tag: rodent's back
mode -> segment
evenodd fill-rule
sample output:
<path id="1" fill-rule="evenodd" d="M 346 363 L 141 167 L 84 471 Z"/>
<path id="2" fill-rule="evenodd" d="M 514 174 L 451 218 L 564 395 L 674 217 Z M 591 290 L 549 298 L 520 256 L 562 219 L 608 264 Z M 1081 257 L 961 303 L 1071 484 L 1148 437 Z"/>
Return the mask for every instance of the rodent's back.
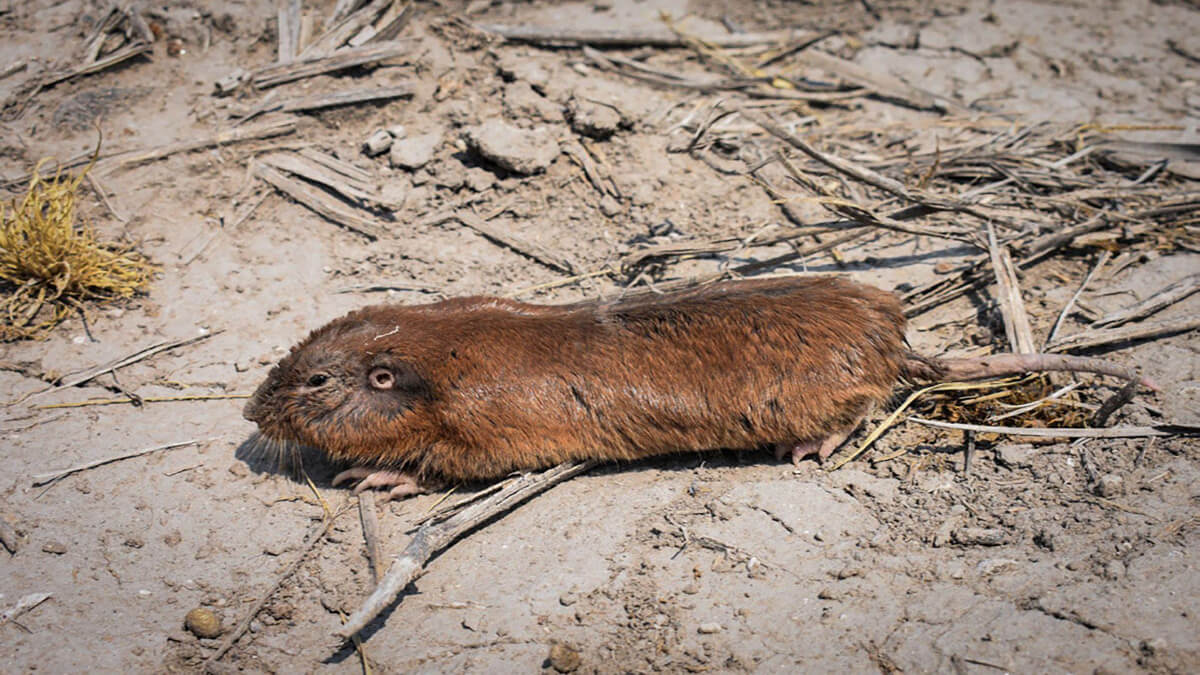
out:
<path id="1" fill-rule="evenodd" d="M 801 279 L 726 282 L 679 293 L 659 295 L 644 293 L 614 301 L 542 306 L 492 298 L 463 298 L 422 306 L 380 306 L 354 313 L 319 330 L 302 347 L 337 352 L 347 358 L 384 352 L 411 364 L 421 395 L 406 403 L 405 412 L 385 418 L 362 412 L 360 398 L 350 398 L 330 414 L 328 443 L 316 443 L 338 458 L 404 468 L 419 475 L 459 479 L 488 478 L 577 458 L 631 459 L 681 450 L 754 447 L 764 443 L 809 440 L 851 424 L 873 403 L 889 395 L 903 360 L 904 320 L 897 299 L 888 293 L 835 278 Z M 355 442 L 352 420 L 371 426 L 370 442 Z"/>

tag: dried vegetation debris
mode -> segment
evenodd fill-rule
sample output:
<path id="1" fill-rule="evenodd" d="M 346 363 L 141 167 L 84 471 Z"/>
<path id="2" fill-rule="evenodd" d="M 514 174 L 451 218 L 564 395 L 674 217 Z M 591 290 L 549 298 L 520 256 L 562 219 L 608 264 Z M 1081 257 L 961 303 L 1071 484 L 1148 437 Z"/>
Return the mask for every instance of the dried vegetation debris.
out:
<path id="1" fill-rule="evenodd" d="M 80 186 L 90 166 L 76 175 L 59 171 L 52 177 L 41 176 L 44 161 L 35 168 L 25 195 L 5 205 L 0 203 L 0 313 L 0 341 L 42 336 L 74 311 L 86 312 L 88 304 L 129 298 L 147 289 L 156 268 L 130 245 L 101 241 L 92 227 L 77 217 L 77 201 Z"/>

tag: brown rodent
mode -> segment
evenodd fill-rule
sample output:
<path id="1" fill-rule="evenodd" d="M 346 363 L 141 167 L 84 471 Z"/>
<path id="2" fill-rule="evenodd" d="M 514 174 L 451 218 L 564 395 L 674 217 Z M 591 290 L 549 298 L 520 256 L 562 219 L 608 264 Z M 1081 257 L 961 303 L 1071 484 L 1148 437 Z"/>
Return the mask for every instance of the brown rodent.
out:
<path id="1" fill-rule="evenodd" d="M 334 479 L 363 478 L 358 487 L 392 486 L 392 496 L 402 496 L 445 481 L 493 478 L 574 459 L 628 460 L 683 451 L 753 448 L 773 443 L 779 456 L 829 455 L 872 407 L 886 399 L 899 379 L 968 378 L 1038 369 L 1096 370 L 1094 363 L 1085 368 L 1048 365 L 1017 354 L 1004 361 L 928 359 L 904 348 L 905 318 L 894 294 L 838 278 L 787 278 L 728 282 L 667 294 L 641 293 L 618 300 L 547 306 L 487 297 L 458 298 L 425 305 L 379 305 L 355 311 L 313 332 L 274 368 L 245 407 L 244 417 L 258 424 L 262 438 L 275 447 L 311 446 L 355 467 Z M 1100 372 L 1129 373 L 1114 366 Z"/>

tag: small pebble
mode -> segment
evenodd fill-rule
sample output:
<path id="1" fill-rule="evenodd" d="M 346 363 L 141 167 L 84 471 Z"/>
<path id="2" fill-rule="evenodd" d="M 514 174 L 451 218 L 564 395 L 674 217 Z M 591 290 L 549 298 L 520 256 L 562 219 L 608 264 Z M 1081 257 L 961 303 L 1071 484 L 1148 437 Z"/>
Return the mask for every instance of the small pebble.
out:
<path id="1" fill-rule="evenodd" d="M 507 171 L 521 175 L 529 175 L 542 172 L 553 163 L 560 151 L 555 133 L 552 129 L 544 127 L 534 130 L 521 129 L 498 119 L 493 119 L 467 130 L 466 144 L 482 157 Z"/>
<path id="2" fill-rule="evenodd" d="M 962 545 L 973 546 L 998 546 L 1005 542 L 1005 531 L 998 528 L 988 528 L 964 527 L 955 531 L 953 535 L 954 541 Z"/>
<path id="3" fill-rule="evenodd" d="M 185 618 L 185 627 L 199 638 L 217 638 L 222 632 L 221 620 L 214 612 L 206 608 L 198 607 L 188 612 Z"/>
<path id="4" fill-rule="evenodd" d="M 980 576 L 988 576 L 1019 565 L 1018 561 L 1012 559 L 1002 558 L 992 558 L 981 561 L 976 565 L 976 569 Z"/>
<path id="5" fill-rule="evenodd" d="M 1099 496 L 1108 498 L 1120 495 L 1124 492 L 1123 478 L 1114 474 L 1106 474 L 1100 477 L 1093 489 L 1095 493 Z"/>
<path id="6" fill-rule="evenodd" d="M 59 555 L 65 554 L 68 550 L 66 546 L 60 542 L 56 541 L 47 541 L 42 547 L 43 552 Z"/>
<path id="7" fill-rule="evenodd" d="M 719 632 L 722 630 L 722 626 L 718 623 L 714 622 L 708 622 L 699 625 L 697 630 L 701 634 L 714 634 Z"/>
<path id="8" fill-rule="evenodd" d="M 393 143 L 394 137 L 385 130 L 380 129 L 376 131 L 364 141 L 363 150 L 366 155 L 373 157 L 380 155 L 389 150 Z"/>
<path id="9" fill-rule="evenodd" d="M 391 166 L 412 170 L 419 169 L 431 161 L 443 140 L 443 135 L 440 130 L 395 141 L 391 144 L 389 157 Z"/>
<path id="10" fill-rule="evenodd" d="M 567 592 L 560 595 L 559 599 L 559 603 L 563 606 L 570 606 L 576 603 L 578 599 L 577 595 L 573 592 Z"/>

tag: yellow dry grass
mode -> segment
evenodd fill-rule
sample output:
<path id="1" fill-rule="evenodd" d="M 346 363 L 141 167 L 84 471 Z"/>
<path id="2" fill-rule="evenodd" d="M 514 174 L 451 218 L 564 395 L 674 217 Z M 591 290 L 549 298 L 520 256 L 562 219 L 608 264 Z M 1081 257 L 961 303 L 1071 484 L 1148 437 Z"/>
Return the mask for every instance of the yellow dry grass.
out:
<path id="1" fill-rule="evenodd" d="M 40 175 L 44 160 L 34 169 L 26 195 L 7 204 L 0 203 L 0 341 L 43 337 L 73 311 L 85 312 L 89 303 L 102 303 L 131 297 L 147 287 L 155 267 L 128 245 L 99 241 L 93 229 L 85 222 L 76 222 L 76 206 L 80 184 L 91 165 L 76 175 L 57 173 L 49 179 Z"/>

